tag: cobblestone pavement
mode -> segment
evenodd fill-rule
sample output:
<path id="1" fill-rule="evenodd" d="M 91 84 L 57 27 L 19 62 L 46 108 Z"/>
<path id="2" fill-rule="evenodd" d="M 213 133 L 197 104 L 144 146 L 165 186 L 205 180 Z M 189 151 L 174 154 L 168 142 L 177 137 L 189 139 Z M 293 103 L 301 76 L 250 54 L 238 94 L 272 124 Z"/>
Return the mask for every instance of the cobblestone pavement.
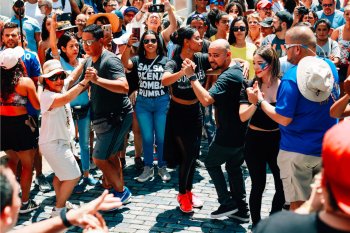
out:
<path id="1" fill-rule="evenodd" d="M 218 232 L 222 233 L 227 232 L 249 232 L 252 224 L 246 224 L 238 225 L 233 220 L 226 218 L 215 220 L 210 219 L 210 213 L 218 208 L 217 195 L 209 176 L 205 168 L 197 168 L 194 179 L 194 191 L 204 202 L 203 208 L 195 210 L 194 214 L 190 215 L 181 213 L 176 200 L 178 179 L 178 175 L 176 170 L 169 170 L 172 177 L 171 181 L 164 183 L 155 171 L 155 177 L 151 180 L 144 183 L 138 183 L 135 178 L 141 173 L 135 170 L 132 157 L 127 156 L 127 166 L 124 170 L 124 175 L 125 183 L 131 191 L 133 195 L 131 202 L 120 209 L 113 212 L 103 213 L 103 215 L 109 228 L 110 232 L 134 232 L 138 233 L 151 232 Z M 41 206 L 38 210 L 28 214 L 20 215 L 16 228 L 49 218 L 55 199 L 54 191 L 47 193 L 42 193 L 33 183 L 31 194 L 35 201 L 41 202 Z M 265 218 L 270 211 L 272 198 L 274 193 L 274 188 L 272 175 L 268 173 L 266 189 L 264 193 L 262 209 L 262 217 Z M 82 194 L 75 194 L 71 196 L 70 201 L 75 204 L 83 204 L 93 199 L 101 194 L 102 190 L 100 187 L 94 187 L 88 186 L 88 190 Z M 244 174 L 247 193 L 248 195 L 250 191 L 251 183 L 247 170 L 244 170 Z M 207 152 L 207 146 L 203 140 L 202 147 L 202 152 L 204 156 Z M 134 155 L 133 147 L 129 145 L 127 155 Z M 48 170 L 44 173 L 52 180 L 52 171 Z M 67 232 L 81 232 L 80 228 L 72 228 Z M 98 170 L 94 175 L 98 177 L 102 174 Z"/>

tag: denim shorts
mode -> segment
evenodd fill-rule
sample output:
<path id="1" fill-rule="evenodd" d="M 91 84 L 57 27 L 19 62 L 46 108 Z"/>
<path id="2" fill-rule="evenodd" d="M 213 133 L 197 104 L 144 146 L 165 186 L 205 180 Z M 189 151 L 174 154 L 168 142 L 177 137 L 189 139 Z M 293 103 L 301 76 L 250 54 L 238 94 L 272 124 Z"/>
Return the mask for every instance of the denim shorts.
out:
<path id="1" fill-rule="evenodd" d="M 118 125 L 103 133 L 96 133 L 96 143 L 93 151 L 93 155 L 92 156 L 97 159 L 103 160 L 107 160 L 111 155 L 116 154 L 119 150 L 119 149 L 123 147 L 124 137 L 125 135 L 129 130 L 131 126 L 132 120 L 132 113 L 128 113 L 125 117 L 122 122 Z"/>

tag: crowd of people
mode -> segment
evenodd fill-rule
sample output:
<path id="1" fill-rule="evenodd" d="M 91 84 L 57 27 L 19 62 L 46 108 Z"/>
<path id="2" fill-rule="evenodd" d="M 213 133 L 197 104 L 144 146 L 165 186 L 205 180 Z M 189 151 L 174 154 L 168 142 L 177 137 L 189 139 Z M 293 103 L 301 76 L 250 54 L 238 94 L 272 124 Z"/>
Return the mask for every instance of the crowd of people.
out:
<path id="1" fill-rule="evenodd" d="M 167 168 L 178 168 L 178 194 L 176 198 L 182 213 L 192 213 L 194 208 L 201 208 L 204 203 L 193 191 L 193 180 L 196 168 L 202 161 L 210 176 L 218 196 L 219 208 L 210 214 L 213 219 L 227 216 L 237 223 L 250 223 L 259 232 L 272 232 L 281 228 L 269 226 L 287 218 L 304 222 L 293 215 L 276 215 L 261 224 L 261 202 L 266 183 L 267 165 L 273 176 L 276 191 L 272 200 L 270 215 L 289 205 L 291 211 L 303 212 L 315 195 L 310 185 L 323 168 L 322 184 L 317 187 L 323 191 L 324 204 L 311 208 L 318 213 L 311 216 L 306 224 L 315 221 L 323 223 L 314 232 L 350 232 L 350 203 L 345 194 L 350 188 L 346 168 L 349 164 L 349 121 L 339 122 L 350 115 L 350 3 L 336 0 L 319 0 L 318 6 L 309 0 L 194 0 L 195 10 L 185 18 L 179 16 L 168 0 L 162 0 L 160 6 L 146 0 L 16 0 L 13 5 L 12 17 L 0 16 L 1 42 L 0 60 L 1 74 L 0 118 L 1 122 L 1 150 L 6 152 L 9 167 L 19 182 L 21 189 L 21 204 L 1 200 L 1 215 L 7 206 L 16 204 L 12 211 L 24 214 L 37 209 L 40 205 L 30 198 L 31 186 L 35 169 L 35 183 L 43 193 L 54 189 L 56 201 L 51 214 L 53 220 L 60 216 L 66 228 L 74 220 L 76 225 L 92 227 L 75 219 L 69 220 L 65 211 L 77 209 L 69 200 L 72 193 L 84 193 L 88 185 L 109 189 L 118 204 L 107 208 L 113 210 L 131 201 L 132 193 L 124 182 L 123 171 L 128 137 L 133 134 L 135 146 L 135 167 L 139 172 L 137 182 L 148 182 L 156 172 L 164 183 L 172 179 Z M 252 181 L 251 194 L 247 201 L 242 169 L 245 162 Z M 46 159 L 54 173 L 53 182 L 48 182 L 42 171 L 42 156 Z M 93 221 L 103 225 L 103 217 L 87 207 L 83 209 Z M 15 186 L 8 168 L 0 167 L 1 179 Z M 200 158 L 201 138 L 206 136 L 209 146 L 208 155 Z M 94 166 L 100 169 L 103 175 L 98 181 L 89 173 Z M 339 168 L 340 184 L 332 167 L 333 161 Z M 12 189 L 6 195 L 16 195 L 17 189 Z M 81 212 L 74 212 L 77 219 L 81 218 Z M 228 181 L 222 168 L 224 163 Z M 338 140 L 342 147 L 336 150 Z"/>

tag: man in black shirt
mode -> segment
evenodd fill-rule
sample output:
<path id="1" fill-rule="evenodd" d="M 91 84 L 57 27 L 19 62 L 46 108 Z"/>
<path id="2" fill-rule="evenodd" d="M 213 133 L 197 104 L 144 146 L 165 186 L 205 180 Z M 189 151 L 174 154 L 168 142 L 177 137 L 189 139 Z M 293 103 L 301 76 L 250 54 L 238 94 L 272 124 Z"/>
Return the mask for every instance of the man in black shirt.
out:
<path id="1" fill-rule="evenodd" d="M 120 161 L 116 155 L 117 151 L 123 147 L 124 136 L 128 131 L 131 125 L 132 119 L 132 109 L 130 101 L 127 95 L 129 88 L 124 72 L 124 69 L 118 57 L 114 54 L 104 49 L 102 44 L 103 36 L 103 31 L 101 27 L 93 24 L 83 28 L 82 41 L 85 52 L 90 56 L 85 64 L 82 77 L 91 81 L 91 101 L 92 121 L 96 136 L 96 143 L 93 152 L 93 159 L 95 163 L 102 171 L 104 176 L 112 186 L 114 196 L 119 197 L 123 203 L 129 202 L 131 194 L 127 187 L 124 187 L 124 183 L 122 169 Z"/>
<path id="2" fill-rule="evenodd" d="M 245 200 L 246 196 L 241 166 L 243 162 L 243 142 L 246 125 L 241 122 L 239 117 L 240 93 L 243 83 L 243 76 L 242 71 L 239 65 L 230 66 L 231 62 L 231 57 L 230 46 L 227 41 L 222 38 L 211 43 L 209 50 L 209 60 L 210 64 L 213 69 L 220 69 L 222 72 L 213 86 L 207 91 L 196 78 L 196 76 L 187 77 L 190 81 L 193 89 L 198 99 L 204 107 L 213 103 L 217 110 L 218 116 L 217 120 L 218 124 L 215 137 L 209 148 L 208 156 L 205 160 L 205 164 L 209 174 L 215 186 L 218 195 L 218 199 L 220 206 L 217 210 L 211 213 L 211 218 L 219 218 L 227 215 L 241 223 L 249 222 L 249 212 L 247 204 Z M 230 185 L 230 192 L 228 191 L 225 178 L 221 166 L 225 163 Z M 188 59 L 183 62 L 183 69 L 193 69 L 196 65 Z"/>

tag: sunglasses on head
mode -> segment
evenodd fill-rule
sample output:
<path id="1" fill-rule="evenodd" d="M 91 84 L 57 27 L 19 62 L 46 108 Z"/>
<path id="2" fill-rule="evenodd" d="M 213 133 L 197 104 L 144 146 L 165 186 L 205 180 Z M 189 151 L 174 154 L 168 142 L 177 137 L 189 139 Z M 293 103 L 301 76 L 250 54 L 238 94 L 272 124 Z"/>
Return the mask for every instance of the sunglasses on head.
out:
<path id="1" fill-rule="evenodd" d="M 55 74 L 48 78 L 48 80 L 53 81 L 57 81 L 58 79 L 63 80 L 66 78 L 66 74 L 63 72 Z"/>
<path id="2" fill-rule="evenodd" d="M 143 40 L 144 44 L 149 44 L 151 41 L 152 44 L 156 44 L 157 42 L 157 40 L 155 39 L 145 39 Z"/>
<path id="3" fill-rule="evenodd" d="M 239 26 L 234 26 L 233 29 L 234 32 L 242 31 L 246 31 L 246 27 L 245 26 L 241 26 L 237 27 Z"/>

